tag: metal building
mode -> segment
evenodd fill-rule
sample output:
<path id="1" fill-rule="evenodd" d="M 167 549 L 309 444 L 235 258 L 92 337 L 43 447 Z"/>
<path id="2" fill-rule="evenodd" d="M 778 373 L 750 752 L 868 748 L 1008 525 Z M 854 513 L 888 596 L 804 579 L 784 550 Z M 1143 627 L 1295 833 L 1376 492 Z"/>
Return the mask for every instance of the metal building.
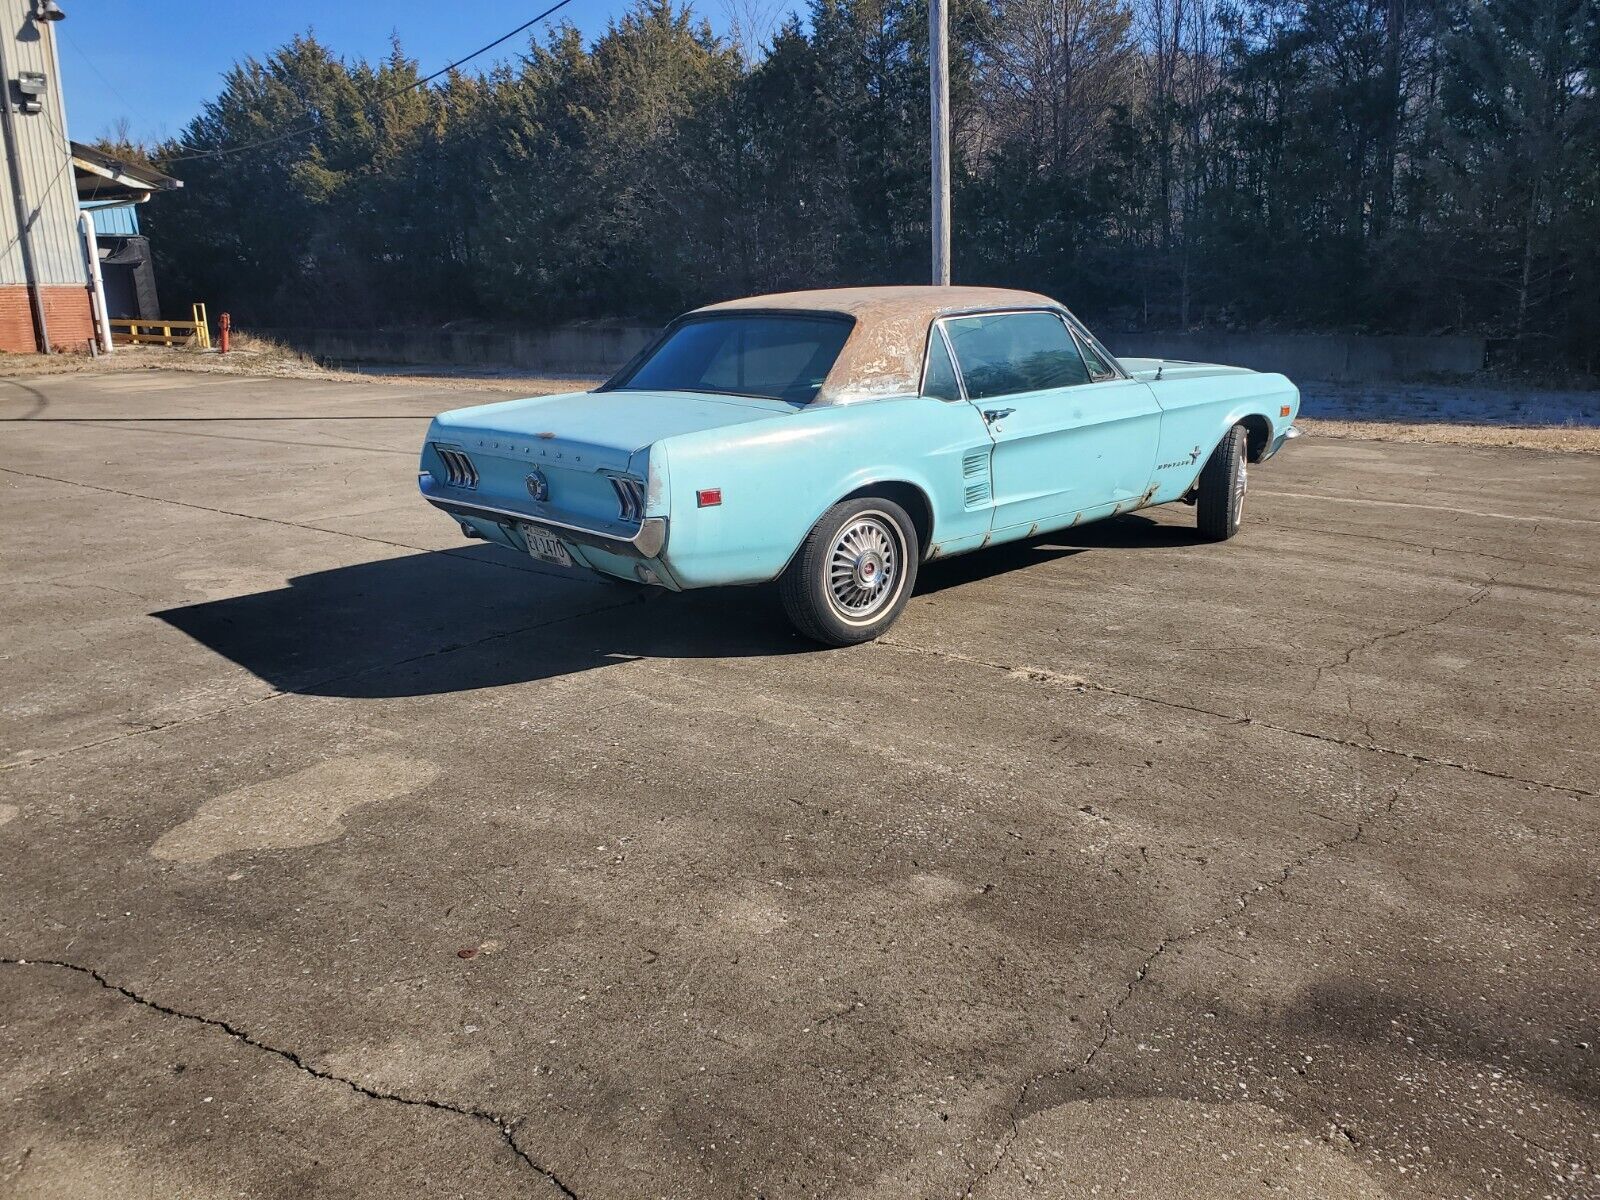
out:
<path id="1" fill-rule="evenodd" d="M 140 231 L 137 208 L 157 193 L 183 187 L 182 182 L 150 167 L 125 161 L 93 147 L 71 142 L 79 206 L 92 222 L 95 250 L 100 264 L 106 313 L 111 319 L 128 318 L 153 321 L 160 316 L 149 240 Z"/>
<path id="2" fill-rule="evenodd" d="M 63 14 L 55 0 L 0 0 L 0 84 L 4 89 L 0 126 L 7 163 L 8 202 L 0 205 L 0 351 L 32 351 L 54 349 L 85 351 L 96 336 L 90 271 L 78 215 L 78 198 L 61 88 L 61 75 L 53 25 Z"/>

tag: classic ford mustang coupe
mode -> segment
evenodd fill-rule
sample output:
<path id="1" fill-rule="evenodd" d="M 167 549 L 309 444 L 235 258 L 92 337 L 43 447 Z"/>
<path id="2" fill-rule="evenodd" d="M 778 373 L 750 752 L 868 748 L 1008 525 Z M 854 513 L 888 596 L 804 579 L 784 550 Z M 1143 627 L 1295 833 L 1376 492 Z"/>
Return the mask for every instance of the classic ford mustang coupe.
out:
<path id="1" fill-rule="evenodd" d="M 1300 393 L 1285 377 L 1224 366 L 1113 357 L 1064 306 L 1036 293 L 983 288 L 905 286 L 796 292 L 718 303 L 681 316 L 631 362 L 595 391 L 522 399 L 447 412 L 432 421 L 422 453 L 419 484 L 426 500 L 455 519 L 464 533 L 552 563 L 673 590 L 777 581 L 784 608 L 803 635 L 831 646 L 864 642 L 883 633 L 906 605 L 922 562 L 1177 500 L 1194 504 L 1200 536 L 1223 541 L 1238 531 L 1250 464 L 1266 460 L 1293 436 Z"/>

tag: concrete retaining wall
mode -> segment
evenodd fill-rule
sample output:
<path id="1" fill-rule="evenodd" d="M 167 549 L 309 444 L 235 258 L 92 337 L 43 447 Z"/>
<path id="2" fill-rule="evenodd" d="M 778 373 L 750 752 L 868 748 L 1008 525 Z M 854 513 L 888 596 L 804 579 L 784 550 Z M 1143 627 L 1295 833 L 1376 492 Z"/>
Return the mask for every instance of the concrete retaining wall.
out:
<path id="1" fill-rule="evenodd" d="M 319 359 L 343 363 L 514 367 L 536 372 L 606 376 L 631 358 L 659 331 L 655 327 L 614 325 L 544 327 L 518 331 L 466 332 L 432 329 L 340 330 L 245 327 L 242 331 L 273 339 Z"/>
<path id="2" fill-rule="evenodd" d="M 1104 337 L 1109 349 L 1119 356 L 1175 359 L 1226 364 L 1282 373 L 1295 380 L 1350 382 L 1396 381 L 1434 376 L 1472 375 L 1484 366 L 1485 339 L 1468 336 L 1430 337 L 1202 332 L 1196 333 L 1131 333 Z"/>
<path id="3" fill-rule="evenodd" d="M 1198 333 L 1134 333 L 1106 336 L 1108 347 L 1118 355 L 1223 363 L 1283 373 L 1296 380 L 1374 382 L 1475 374 L 1484 364 L 1484 339 L 1466 336 L 1422 337 L 1206 332 Z M 537 372 L 607 375 L 628 360 L 656 334 L 655 327 L 607 324 L 533 328 L 517 331 L 465 332 L 431 329 L 356 331 L 251 328 L 246 331 L 267 336 L 321 359 L 339 362 L 512 367 Z"/>

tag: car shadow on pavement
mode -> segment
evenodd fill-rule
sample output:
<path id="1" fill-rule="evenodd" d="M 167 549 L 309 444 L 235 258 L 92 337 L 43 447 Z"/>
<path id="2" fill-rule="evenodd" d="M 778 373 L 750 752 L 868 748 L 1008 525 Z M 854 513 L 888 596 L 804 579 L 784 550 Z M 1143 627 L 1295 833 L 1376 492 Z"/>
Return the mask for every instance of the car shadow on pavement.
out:
<path id="1" fill-rule="evenodd" d="M 492 548 L 476 547 L 384 558 L 294 577 L 282 588 L 158 611 L 152 615 L 283 691 L 326 696 L 377 698 L 461 692 L 564 676 L 636 658 L 764 657 L 819 649 L 792 632 L 770 588 L 722 588 L 681 594 L 598 583 L 580 573 L 556 575 L 526 567 Z M 918 593 L 934 592 L 1098 548 L 1127 549 L 1195 545 L 1195 531 L 1131 516 L 930 565 L 919 576 Z"/>
<path id="2" fill-rule="evenodd" d="M 281 690 L 311 695 L 368 698 L 426 695 L 474 690 L 573 674 L 635 658 L 767 656 L 816 649 L 790 630 L 768 589 L 744 588 L 677 594 L 526 569 L 481 547 L 379 559 L 294 577 L 282 588 L 159 611 L 151 614 Z"/>

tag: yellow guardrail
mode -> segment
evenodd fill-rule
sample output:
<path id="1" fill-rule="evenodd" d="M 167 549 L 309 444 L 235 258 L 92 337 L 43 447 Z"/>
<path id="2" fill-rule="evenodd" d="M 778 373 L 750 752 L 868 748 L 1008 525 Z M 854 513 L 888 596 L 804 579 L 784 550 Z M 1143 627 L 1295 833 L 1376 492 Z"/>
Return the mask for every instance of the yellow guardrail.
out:
<path id="1" fill-rule="evenodd" d="M 117 345 L 149 345 L 176 346 L 198 341 L 197 322 L 161 319 L 153 320 L 111 319 L 109 323 L 113 337 L 113 343 Z"/>
<path id="2" fill-rule="evenodd" d="M 136 319 L 114 318 L 108 321 L 114 345 L 153 345 L 170 347 L 192 345 L 202 349 L 210 349 L 212 345 L 205 304 L 194 304 L 191 310 L 191 319 Z"/>

